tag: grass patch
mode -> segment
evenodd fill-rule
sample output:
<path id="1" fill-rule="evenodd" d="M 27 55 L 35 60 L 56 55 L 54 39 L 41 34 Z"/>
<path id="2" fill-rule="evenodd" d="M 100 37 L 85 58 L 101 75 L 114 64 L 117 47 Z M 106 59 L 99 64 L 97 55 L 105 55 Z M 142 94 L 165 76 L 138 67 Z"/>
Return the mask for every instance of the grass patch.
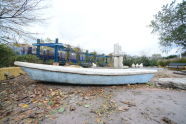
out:
<path id="1" fill-rule="evenodd" d="M 0 80 L 5 80 L 6 78 L 5 74 L 8 74 L 13 76 L 16 77 L 20 75 L 25 74 L 25 72 L 19 67 L 8 67 L 6 68 L 0 68 Z"/>

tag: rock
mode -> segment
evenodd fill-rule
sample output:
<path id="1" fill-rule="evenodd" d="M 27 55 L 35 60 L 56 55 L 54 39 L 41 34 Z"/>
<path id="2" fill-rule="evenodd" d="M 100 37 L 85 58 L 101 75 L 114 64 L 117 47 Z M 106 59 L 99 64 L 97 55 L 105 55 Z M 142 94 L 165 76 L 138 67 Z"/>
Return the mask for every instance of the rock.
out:
<path id="1" fill-rule="evenodd" d="M 175 124 L 177 123 L 166 117 L 163 117 L 162 120 L 163 121 L 167 124 Z"/>
<path id="2" fill-rule="evenodd" d="M 24 73 L 22 72 L 18 73 L 21 75 L 24 75 Z"/>
<path id="3" fill-rule="evenodd" d="M 179 89 L 186 90 L 186 78 L 160 78 L 156 81 L 155 82 L 156 86 L 167 88 L 175 88 Z"/>
<path id="4" fill-rule="evenodd" d="M 15 76 L 8 72 L 5 72 L 4 75 L 6 79 L 11 79 L 15 78 Z"/>
<path id="5" fill-rule="evenodd" d="M 70 106 L 70 111 L 75 111 L 76 109 L 76 107 L 74 106 Z"/>

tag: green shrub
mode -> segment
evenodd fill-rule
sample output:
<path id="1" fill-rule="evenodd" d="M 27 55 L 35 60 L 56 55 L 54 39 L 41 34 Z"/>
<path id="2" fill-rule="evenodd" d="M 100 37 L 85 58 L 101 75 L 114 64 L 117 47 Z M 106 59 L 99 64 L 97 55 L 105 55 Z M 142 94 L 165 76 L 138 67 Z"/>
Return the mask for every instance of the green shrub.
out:
<path id="1" fill-rule="evenodd" d="M 21 61 L 26 62 L 37 63 L 41 63 L 41 60 L 37 57 L 34 55 L 16 55 L 14 51 L 8 46 L 3 44 L 0 44 L 0 67 L 5 67 L 14 66 L 14 61 Z"/>
<path id="2" fill-rule="evenodd" d="M 134 63 L 134 60 L 131 58 L 125 58 L 123 62 L 123 65 L 130 66 Z"/>
<path id="3" fill-rule="evenodd" d="M 45 61 L 44 60 L 43 64 L 49 64 L 50 65 L 54 63 L 54 60 L 50 59 Z"/>
<path id="4" fill-rule="evenodd" d="M 178 58 L 174 58 L 176 59 L 163 59 L 158 61 L 158 65 L 161 66 L 165 67 L 166 66 L 170 63 L 186 63 L 186 58 L 180 58 L 182 59 Z"/>
<path id="5" fill-rule="evenodd" d="M 42 62 L 37 56 L 33 55 L 18 55 L 15 57 L 15 61 L 29 62 L 34 63 L 42 63 Z"/>
<path id="6" fill-rule="evenodd" d="M 157 65 L 158 61 L 157 59 L 150 59 L 149 61 L 149 65 L 152 66 L 157 66 L 158 64 Z"/>
<path id="7" fill-rule="evenodd" d="M 186 63 L 186 56 L 185 58 L 177 59 L 173 60 L 173 62 L 184 63 Z"/>
<path id="8" fill-rule="evenodd" d="M 162 66 L 163 67 L 167 66 L 170 62 L 166 60 L 159 60 L 157 64 L 159 65 L 157 66 Z"/>
<path id="9" fill-rule="evenodd" d="M 135 57 L 129 56 L 125 56 L 123 62 L 124 65 L 131 66 L 133 63 L 136 64 L 138 63 L 139 64 L 143 63 L 144 66 L 157 66 L 157 59 L 155 59 L 148 57 L 144 56 L 140 57 L 136 57 L 135 55 Z"/>
<path id="10" fill-rule="evenodd" d="M 16 55 L 14 51 L 6 45 L 4 44 L 0 44 L 0 67 L 7 67 L 13 65 L 13 60 L 14 62 L 15 58 Z"/>
<path id="11" fill-rule="evenodd" d="M 137 64 L 143 63 L 144 66 L 152 66 L 154 65 L 150 65 L 150 59 L 148 57 L 144 56 L 137 58 L 139 59 L 137 63 L 139 63 Z"/>
<path id="12" fill-rule="evenodd" d="M 166 57 L 163 58 L 168 59 L 177 58 L 177 55 L 170 55 Z"/>

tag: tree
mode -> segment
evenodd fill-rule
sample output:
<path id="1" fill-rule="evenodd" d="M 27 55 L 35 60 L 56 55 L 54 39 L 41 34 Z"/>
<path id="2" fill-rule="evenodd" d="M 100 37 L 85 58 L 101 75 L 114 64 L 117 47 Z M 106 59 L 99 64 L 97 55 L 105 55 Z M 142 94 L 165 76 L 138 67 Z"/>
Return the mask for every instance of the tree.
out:
<path id="1" fill-rule="evenodd" d="M 40 10 L 44 8 L 44 6 L 41 7 L 40 5 L 42 0 L 1 0 L 0 3 L 0 31 L 1 29 L 0 36 L 0 43 L 9 43 L 14 41 L 15 43 L 16 39 L 24 38 L 22 39 L 30 38 L 34 38 L 31 36 L 33 36 L 31 32 L 25 30 L 25 27 L 35 22 L 37 22 L 41 20 L 41 18 L 39 18 L 39 14 Z"/>
<path id="2" fill-rule="evenodd" d="M 89 58 L 91 62 L 96 62 L 96 58 L 97 54 L 95 50 L 94 52 L 90 52 L 91 57 L 90 55 Z"/>
<path id="3" fill-rule="evenodd" d="M 72 48 L 71 45 L 67 44 L 66 51 L 67 49 L 66 54 L 66 59 L 69 63 L 70 59 L 70 55 L 71 53 L 70 52 Z"/>
<path id="4" fill-rule="evenodd" d="M 158 32 L 160 41 L 160 45 L 166 48 L 170 49 L 176 46 L 177 47 L 181 47 L 184 51 L 186 48 L 186 1 L 180 2 L 182 3 L 177 3 L 174 1 L 171 3 L 163 6 L 161 11 L 160 11 L 154 16 L 154 20 L 151 21 L 150 27 L 152 27 L 153 28 L 152 33 Z"/>
<path id="5" fill-rule="evenodd" d="M 77 47 L 73 48 L 73 49 L 76 54 L 76 59 L 79 63 L 80 60 L 80 57 L 81 49 L 78 47 Z"/>
<path id="6" fill-rule="evenodd" d="M 156 59 L 160 59 L 162 57 L 161 54 L 152 54 L 151 58 Z"/>

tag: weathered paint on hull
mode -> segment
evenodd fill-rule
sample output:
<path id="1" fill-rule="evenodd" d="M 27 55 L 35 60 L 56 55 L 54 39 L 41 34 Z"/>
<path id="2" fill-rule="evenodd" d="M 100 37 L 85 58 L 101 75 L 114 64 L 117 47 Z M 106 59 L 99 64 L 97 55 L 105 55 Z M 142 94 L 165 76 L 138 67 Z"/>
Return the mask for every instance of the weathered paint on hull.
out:
<path id="1" fill-rule="evenodd" d="M 155 74 L 147 74 L 129 75 L 109 76 L 103 75 L 93 75 L 75 74 L 63 72 L 59 72 L 49 71 L 37 69 L 30 68 L 24 67 L 22 67 L 25 72 L 27 72 L 30 77 L 34 80 L 49 82 L 64 83 L 75 84 L 79 84 L 90 85 L 88 84 L 95 85 L 111 85 L 128 84 L 143 83 L 147 83 L 153 76 Z"/>

